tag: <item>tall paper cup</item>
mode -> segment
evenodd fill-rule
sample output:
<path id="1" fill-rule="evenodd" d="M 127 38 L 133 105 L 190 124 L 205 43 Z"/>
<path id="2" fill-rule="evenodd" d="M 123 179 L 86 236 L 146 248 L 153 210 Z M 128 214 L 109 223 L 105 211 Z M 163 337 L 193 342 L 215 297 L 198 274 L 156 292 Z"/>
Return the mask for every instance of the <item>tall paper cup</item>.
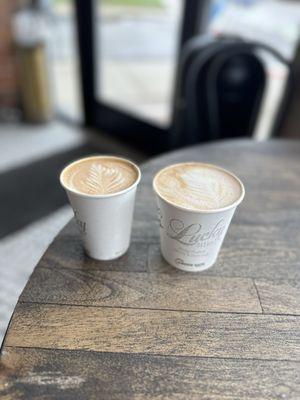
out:
<path id="1" fill-rule="evenodd" d="M 156 180 L 159 174 L 164 170 L 173 166 L 169 166 L 159 171 L 154 178 L 153 183 L 153 187 L 156 194 L 159 221 L 161 252 L 166 261 L 173 266 L 181 270 L 193 272 L 201 271 L 210 267 L 215 263 L 223 241 L 237 206 L 240 204 L 244 197 L 245 192 L 243 184 L 234 174 L 219 167 L 213 166 L 215 168 L 223 171 L 230 175 L 240 184 L 241 190 L 241 195 L 234 203 L 226 207 L 214 210 L 205 210 L 201 211 L 185 208 L 172 203 L 162 197 L 156 185 Z"/>
<path id="2" fill-rule="evenodd" d="M 61 172 L 60 179 L 61 184 L 65 189 L 74 212 L 75 219 L 81 235 L 86 253 L 92 258 L 100 260 L 108 260 L 117 258 L 124 254 L 128 249 L 130 243 L 131 229 L 135 199 L 136 189 L 141 177 L 140 169 L 133 162 L 117 157 L 111 156 L 112 159 L 118 159 L 130 164 L 137 170 L 137 179 L 132 185 L 125 189 L 115 193 L 104 195 L 90 195 L 81 193 L 70 189 L 64 182 L 64 174 L 70 166 L 85 160 L 81 159 L 69 165 Z M 107 158 L 110 156 L 102 156 Z"/>

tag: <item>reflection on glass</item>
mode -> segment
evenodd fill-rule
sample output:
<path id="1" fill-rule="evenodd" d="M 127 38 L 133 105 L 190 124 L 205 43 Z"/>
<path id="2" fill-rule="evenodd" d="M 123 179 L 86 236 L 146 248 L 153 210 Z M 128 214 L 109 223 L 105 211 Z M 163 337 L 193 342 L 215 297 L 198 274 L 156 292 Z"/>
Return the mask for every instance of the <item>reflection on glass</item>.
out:
<path id="1" fill-rule="evenodd" d="M 83 117 L 81 107 L 79 81 L 80 83 L 76 38 L 76 27 L 74 11 L 74 2 L 71 0 L 59 0 L 47 1 L 45 0 L 41 3 L 45 3 L 44 8 L 47 13 L 51 31 L 49 38 L 49 54 L 51 65 L 51 70 L 53 82 L 51 87 L 53 91 L 53 95 L 55 104 L 55 109 L 64 115 L 76 121 L 80 121 Z M 49 2 L 49 8 L 46 7 Z"/>
<path id="2" fill-rule="evenodd" d="M 300 2 L 277 0 L 213 0 L 212 7 L 211 19 L 208 30 L 214 35 L 233 35 L 266 44 L 277 50 L 281 55 L 290 60 L 293 59 L 299 36 Z M 269 137 L 272 131 L 274 121 L 279 111 L 287 80 L 288 72 L 286 67 L 272 56 L 268 56 L 261 54 L 267 73 L 267 86 L 259 118 L 254 135 L 259 139 L 265 139 Z"/>
<path id="3" fill-rule="evenodd" d="M 173 87 L 180 23 L 182 0 L 95 0 L 96 34 L 95 47 L 97 87 L 96 91 L 98 100 L 107 103 L 125 111 L 164 126 L 170 122 Z"/>

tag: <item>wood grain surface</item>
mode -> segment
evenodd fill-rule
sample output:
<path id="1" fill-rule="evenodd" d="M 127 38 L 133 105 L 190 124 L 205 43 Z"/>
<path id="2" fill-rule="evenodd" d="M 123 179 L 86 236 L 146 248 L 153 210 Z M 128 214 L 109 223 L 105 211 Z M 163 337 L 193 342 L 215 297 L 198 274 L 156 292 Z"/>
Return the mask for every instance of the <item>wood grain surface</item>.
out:
<path id="1" fill-rule="evenodd" d="M 118 260 L 103 262 L 92 260 L 85 256 L 74 222 L 70 222 L 54 241 L 40 261 L 23 292 L 15 311 L 3 345 L 0 369 L 0 398 L 7 399 L 193 399 L 300 399 L 300 143 L 277 140 L 261 143 L 246 140 L 215 143 L 182 150 L 153 159 L 142 167 L 143 179 L 138 190 L 130 251 Z M 161 168 L 172 163 L 193 160 L 215 163 L 233 171 L 244 181 L 247 196 L 237 211 L 225 240 L 216 264 L 210 269 L 197 274 L 185 273 L 171 267 L 161 258 L 155 200 L 151 186 L 153 175 Z"/>
<path id="2" fill-rule="evenodd" d="M 125 308 L 66 306 L 31 304 L 24 304 L 20 303 L 15 311 L 13 323 L 14 328 L 6 338 L 6 346 L 15 347 L 31 347 L 73 350 L 77 349 L 109 352 L 142 353 L 173 355 L 251 359 L 250 358 L 300 361 L 300 318 L 295 316 L 277 316 L 223 313 L 206 313 L 181 311 L 133 309 Z"/>
<path id="3" fill-rule="evenodd" d="M 140 400 L 157 399 L 189 399 L 193 400 L 206 399 L 218 399 L 234 400 L 238 399 L 267 400 L 279 400 L 284 399 L 299 400 L 300 387 L 299 364 L 291 361 L 269 361 L 167 356 L 157 356 L 141 354 L 103 353 L 80 351 L 51 350 L 20 348 L 7 348 L 3 355 L 3 367 L 5 371 L 0 378 L 0 385 L 4 400 L 11 400 L 27 398 L 34 400 L 46 399 L 57 400 L 72 400 L 79 399 L 102 400 L 110 399 L 119 400 L 136 399 Z"/>
<path id="4" fill-rule="evenodd" d="M 262 311 L 253 280 L 245 278 L 226 278 L 210 276 L 205 276 L 200 280 L 194 278 L 192 274 L 178 275 L 157 274 L 117 272 L 110 272 L 95 270 L 59 269 L 59 271 L 52 268 L 38 268 L 32 276 L 21 298 L 21 302 L 37 302 L 41 303 L 100 306 L 179 310 L 229 312 L 258 313 Z"/>
<path id="5" fill-rule="evenodd" d="M 257 289 L 259 293 L 261 303 L 264 313 L 274 313 L 300 315 L 300 285 L 299 281 L 291 281 L 283 280 L 277 281 L 265 280 L 255 281 Z"/>
<path id="6" fill-rule="evenodd" d="M 16 348 L 8 348 L 3 355 L 3 363 L 6 372 L 2 376 L 2 386 L 7 383 L 2 392 L 5 400 L 14 400 L 19 398 L 42 399 L 74 400 L 79 398 L 95 400 L 108 399 L 122 400 L 137 399 L 141 400 L 166 398 L 179 399 L 224 399 L 228 400 L 239 399 L 267 400 L 282 399 L 299 400 L 300 380 L 298 370 L 299 364 L 293 362 L 197 358 L 198 357 L 155 356 L 140 354 L 106 353 Z M 15 374 L 16 367 L 19 372 Z"/>

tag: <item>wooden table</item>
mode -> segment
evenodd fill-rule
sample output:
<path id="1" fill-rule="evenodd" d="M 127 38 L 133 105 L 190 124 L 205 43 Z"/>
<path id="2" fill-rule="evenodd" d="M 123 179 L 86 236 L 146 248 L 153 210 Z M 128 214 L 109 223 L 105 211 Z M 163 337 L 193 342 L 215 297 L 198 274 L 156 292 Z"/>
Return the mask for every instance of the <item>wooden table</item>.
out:
<path id="1" fill-rule="evenodd" d="M 37 266 L 17 305 L 3 346 L 0 379 L 0 398 L 7 399 L 229 399 L 300 399 L 300 293 L 299 289 L 300 261 L 300 142 L 278 141 L 259 143 L 249 141 L 231 141 L 190 148 L 159 157 L 144 165 L 142 182 L 137 199 L 132 241 L 129 252 L 118 260 L 107 262 L 92 261 L 85 256 L 73 222 L 67 225 L 55 240 Z M 237 173 L 245 184 L 247 196 L 234 218 L 216 265 L 210 269 L 198 274 L 180 272 L 167 265 L 160 256 L 158 228 L 155 216 L 155 203 L 151 185 L 153 175 L 160 168 L 168 164 L 186 160 L 197 160 L 219 164 Z"/>

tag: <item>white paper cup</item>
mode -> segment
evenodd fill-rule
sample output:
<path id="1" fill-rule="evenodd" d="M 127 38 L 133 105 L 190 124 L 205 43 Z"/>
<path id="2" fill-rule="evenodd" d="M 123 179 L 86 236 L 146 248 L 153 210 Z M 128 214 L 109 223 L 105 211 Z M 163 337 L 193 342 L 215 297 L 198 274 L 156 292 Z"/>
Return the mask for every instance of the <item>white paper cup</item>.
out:
<path id="1" fill-rule="evenodd" d="M 161 196 L 156 186 L 156 179 L 159 174 L 167 168 L 173 167 L 169 166 L 159 171 L 154 178 L 153 183 L 153 188 L 156 194 L 157 200 L 158 214 L 160 226 L 160 234 L 161 252 L 166 261 L 171 265 L 181 270 L 193 272 L 201 271 L 210 267 L 215 263 L 223 241 L 237 206 L 242 202 L 245 192 L 242 182 L 232 173 L 214 165 L 213 167 L 225 172 L 233 177 L 240 184 L 241 190 L 241 195 L 235 202 L 226 207 L 214 210 L 205 210 L 201 211 L 185 208 L 172 203 Z"/>
<path id="2" fill-rule="evenodd" d="M 70 166 L 89 158 L 89 157 L 75 161 L 64 168 L 60 175 L 60 182 L 64 189 L 65 189 L 74 212 L 75 219 L 81 235 L 86 253 L 92 258 L 99 260 L 109 260 L 117 258 L 123 255 L 128 249 L 130 242 L 131 231 L 135 199 L 136 189 L 141 177 L 141 172 L 137 165 L 130 161 L 119 157 L 105 155 L 100 157 L 118 159 L 126 162 L 133 166 L 137 172 L 137 179 L 132 185 L 125 189 L 115 193 L 104 195 L 90 195 L 81 193 L 69 188 L 64 182 L 64 174 Z"/>

